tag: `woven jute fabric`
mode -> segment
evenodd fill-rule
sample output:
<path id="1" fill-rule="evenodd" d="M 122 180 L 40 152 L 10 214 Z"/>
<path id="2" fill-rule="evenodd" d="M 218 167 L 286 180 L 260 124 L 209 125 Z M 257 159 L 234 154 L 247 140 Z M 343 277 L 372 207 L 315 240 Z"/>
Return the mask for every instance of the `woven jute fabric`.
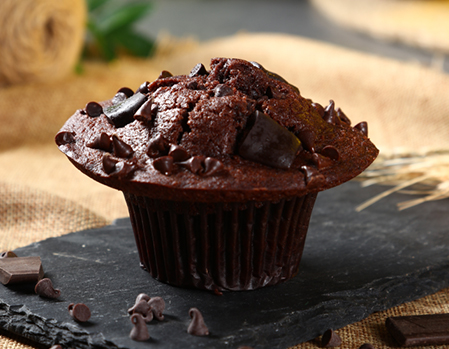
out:
<path id="1" fill-rule="evenodd" d="M 331 1 L 323 0 L 310 0 L 319 11 L 342 26 L 367 34 L 379 39 L 401 43 L 435 52 L 436 54 L 449 53 L 449 0 L 443 0 L 335 0 Z"/>
<path id="2" fill-rule="evenodd" d="M 331 98 L 354 122 L 368 121 L 370 138 L 385 153 L 412 147 L 416 150 L 449 148 L 447 113 L 449 109 L 449 77 L 441 72 L 409 62 L 401 62 L 351 51 L 298 37 L 274 34 L 242 34 L 203 43 L 171 41 L 168 37 L 160 40 L 158 53 L 153 59 L 141 60 L 126 57 L 112 63 L 88 62 L 84 64 L 84 72 L 79 75 L 72 74 L 62 80 L 14 85 L 0 89 L 0 250 L 13 249 L 42 239 L 92 227 L 99 227 L 129 214 L 121 192 L 97 183 L 79 172 L 54 145 L 54 136 L 70 115 L 90 101 L 99 101 L 111 98 L 120 87 L 127 86 L 136 89 L 143 81 L 156 79 L 161 70 L 168 70 L 175 74 L 187 74 L 199 61 L 207 65 L 211 58 L 217 56 L 236 57 L 259 62 L 267 69 L 276 72 L 301 89 L 302 95 L 326 106 Z M 436 294 L 386 311 L 373 314 L 365 320 L 338 330 L 343 342 L 341 348 L 356 348 L 365 342 L 370 342 L 377 348 L 387 348 L 395 346 L 384 328 L 384 320 L 391 315 L 447 312 L 448 289 Z M 0 338 L 0 348 L 31 348 L 3 334 Z M 294 348 L 319 348 L 319 341 L 310 341 Z"/>

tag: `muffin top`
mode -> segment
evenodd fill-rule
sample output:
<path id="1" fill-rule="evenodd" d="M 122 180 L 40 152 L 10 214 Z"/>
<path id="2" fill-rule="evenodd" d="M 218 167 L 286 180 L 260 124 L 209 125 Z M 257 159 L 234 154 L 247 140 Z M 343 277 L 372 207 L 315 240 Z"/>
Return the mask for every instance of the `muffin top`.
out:
<path id="1" fill-rule="evenodd" d="M 173 76 L 164 70 L 154 82 L 144 82 L 135 92 L 128 88 L 121 88 L 110 101 L 87 103 L 84 109 L 77 110 L 61 129 L 55 139 L 59 148 L 79 170 L 101 183 L 123 191 L 155 198 L 179 201 L 220 202 L 271 201 L 325 190 L 340 184 L 356 176 L 374 161 L 379 152 L 367 137 L 367 124 L 362 122 L 352 127 L 349 118 L 331 101 L 326 108 L 301 96 L 299 90 L 278 75 L 267 70 L 259 64 L 238 59 L 214 58 L 211 62 L 209 71 L 201 64 L 196 65 L 188 75 Z"/>

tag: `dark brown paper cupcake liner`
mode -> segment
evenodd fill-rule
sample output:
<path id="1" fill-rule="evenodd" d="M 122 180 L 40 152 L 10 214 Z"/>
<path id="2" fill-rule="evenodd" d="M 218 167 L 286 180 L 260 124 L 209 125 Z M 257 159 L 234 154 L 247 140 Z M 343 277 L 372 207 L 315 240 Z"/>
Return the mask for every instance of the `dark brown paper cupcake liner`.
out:
<path id="1" fill-rule="evenodd" d="M 256 202 L 223 204 L 219 203 L 192 203 L 161 200 L 124 193 L 128 207 L 141 263 L 153 277 L 167 284 L 184 287 L 192 287 L 211 290 L 250 290 L 279 283 L 292 278 L 297 273 L 303 250 L 310 218 L 317 193 L 275 202 Z"/>

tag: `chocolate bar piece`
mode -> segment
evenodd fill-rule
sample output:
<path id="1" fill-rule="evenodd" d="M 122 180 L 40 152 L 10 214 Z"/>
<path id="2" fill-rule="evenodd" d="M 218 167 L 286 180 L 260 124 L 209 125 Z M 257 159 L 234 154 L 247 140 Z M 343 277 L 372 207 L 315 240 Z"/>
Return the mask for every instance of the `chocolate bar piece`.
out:
<path id="1" fill-rule="evenodd" d="M 18 283 L 37 282 L 43 278 L 44 274 L 42 266 L 40 257 L 15 257 L 11 258 L 6 258 L 0 259 L 0 282 L 5 285 L 10 284 Z"/>
<path id="2" fill-rule="evenodd" d="M 430 315 L 421 315 L 409 316 L 389 317 L 386 321 L 386 327 L 395 340 L 402 346 L 436 345 L 449 344 L 449 314 L 432 314 Z"/>

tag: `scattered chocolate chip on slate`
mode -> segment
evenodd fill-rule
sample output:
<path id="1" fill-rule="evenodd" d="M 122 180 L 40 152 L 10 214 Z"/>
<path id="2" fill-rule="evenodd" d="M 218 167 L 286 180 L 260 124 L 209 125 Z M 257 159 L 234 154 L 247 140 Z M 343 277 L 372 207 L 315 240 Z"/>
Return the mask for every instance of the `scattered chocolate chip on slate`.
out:
<path id="1" fill-rule="evenodd" d="M 164 317 L 163 313 L 165 309 L 165 302 L 162 297 L 156 296 L 157 297 L 152 297 L 148 302 L 149 306 L 150 306 L 154 316 L 158 321 L 163 321 Z"/>
<path id="2" fill-rule="evenodd" d="M 386 328 L 399 345 L 407 347 L 410 346 L 425 346 L 449 344 L 449 316 L 448 312 L 443 314 L 438 314 L 418 315 L 391 317 L 386 319 Z"/>
<path id="3" fill-rule="evenodd" d="M 121 88 L 116 92 L 119 93 L 124 93 L 128 99 L 130 97 L 134 94 L 134 91 L 131 89 L 127 87 L 123 87 Z"/>
<path id="4" fill-rule="evenodd" d="M 296 136 L 267 115 L 257 110 L 248 120 L 244 136 L 238 150 L 239 155 L 246 159 L 264 164 L 270 166 L 283 169 L 289 169 L 293 163 L 297 153 L 301 147 L 301 142 Z"/>
<path id="5" fill-rule="evenodd" d="M 122 102 L 111 106 L 104 109 L 104 113 L 112 124 L 114 124 L 117 128 L 126 126 L 129 122 L 130 123 L 134 121 L 134 115 L 136 112 L 147 99 L 147 96 L 137 91 L 136 93 Z"/>
<path id="6" fill-rule="evenodd" d="M 6 258 L 10 258 L 19 257 L 12 251 L 5 251 L 1 253 L 0 254 L 0 259 Z"/>
<path id="7" fill-rule="evenodd" d="M 186 160 L 189 159 L 190 156 L 185 149 L 184 149 L 180 146 L 179 145 L 171 144 L 169 150 L 168 155 L 172 157 L 174 162 L 181 162 Z"/>
<path id="8" fill-rule="evenodd" d="M 102 160 L 103 168 L 106 174 L 110 174 L 114 172 L 116 170 L 116 166 L 118 162 L 119 161 L 115 159 L 110 156 L 110 154 L 105 154 Z"/>
<path id="9" fill-rule="evenodd" d="M 168 71 L 164 70 L 159 74 L 158 79 L 159 79 L 171 77 L 174 76 Z"/>
<path id="10" fill-rule="evenodd" d="M 112 101 L 113 104 L 117 104 L 122 102 L 128 98 L 125 93 L 121 92 L 117 92 L 113 98 Z"/>
<path id="11" fill-rule="evenodd" d="M 326 146 L 322 149 L 321 154 L 322 155 L 333 160 L 334 160 L 338 161 L 340 158 L 340 154 L 338 150 L 333 146 L 331 145 L 327 145 L 329 146 Z"/>
<path id="12" fill-rule="evenodd" d="M 158 158 L 153 161 L 153 167 L 158 171 L 162 173 L 167 175 L 171 174 L 171 173 L 173 169 L 173 157 L 169 156 L 163 156 Z"/>
<path id="13" fill-rule="evenodd" d="M 69 144 L 75 142 L 75 134 L 74 132 L 70 132 L 62 131 L 64 132 L 59 132 L 55 137 L 55 141 L 58 146 Z"/>
<path id="14" fill-rule="evenodd" d="M 130 320 L 134 326 L 133 327 L 129 335 L 129 336 L 132 340 L 139 341 L 145 341 L 149 339 L 150 337 L 146 323 L 141 314 L 137 313 L 136 313 L 131 316 Z"/>
<path id="15" fill-rule="evenodd" d="M 218 85 L 214 88 L 214 96 L 217 97 L 223 97 L 228 96 L 233 94 L 233 92 L 232 88 L 226 85 L 222 84 Z"/>
<path id="16" fill-rule="evenodd" d="M 125 158 L 130 158 L 133 154 L 134 152 L 131 146 L 127 144 L 119 138 L 118 137 L 116 134 L 112 135 L 112 141 L 113 153 L 116 157 Z"/>
<path id="17" fill-rule="evenodd" d="M 208 73 L 206 69 L 202 63 L 198 63 L 191 71 L 189 75 L 189 77 L 194 77 L 198 76 L 207 75 Z"/>
<path id="18" fill-rule="evenodd" d="M 110 136 L 104 132 L 101 133 L 101 134 L 96 137 L 93 141 L 87 144 L 88 147 L 109 152 L 112 152 L 113 148 L 112 147 L 112 141 Z"/>
<path id="19" fill-rule="evenodd" d="M 0 282 L 5 285 L 23 283 L 28 283 L 37 282 L 43 278 L 44 274 L 40 257 L 14 257 L 12 258 L 4 258 L 0 259 Z"/>
<path id="20" fill-rule="evenodd" d="M 93 102 L 88 102 L 85 107 L 85 110 L 88 116 L 92 117 L 96 117 L 100 116 L 103 112 L 103 108 L 102 107 L 99 103 L 95 102 L 91 101 Z"/>
<path id="21" fill-rule="evenodd" d="M 128 309 L 128 313 L 131 314 L 133 313 L 134 308 L 141 300 L 145 300 L 147 303 L 151 298 L 151 297 L 144 293 L 140 293 L 136 298 L 134 306 Z"/>
<path id="22" fill-rule="evenodd" d="M 90 319 L 91 315 L 91 312 L 88 306 L 82 303 L 76 303 L 78 304 L 70 303 L 68 307 L 69 314 L 71 315 L 73 319 L 79 322 L 86 322 Z"/>
<path id="23" fill-rule="evenodd" d="M 367 137 L 368 137 L 368 126 L 367 122 L 362 121 L 354 126 L 354 129 L 359 131 Z"/>
<path id="24" fill-rule="evenodd" d="M 205 336 L 209 335 L 209 331 L 205 323 L 202 315 L 200 311 L 196 308 L 191 308 L 189 311 L 189 315 L 192 319 L 188 327 L 187 332 L 192 335 L 199 336 Z"/>
<path id="25" fill-rule="evenodd" d="M 61 294 L 60 290 L 54 288 L 51 279 L 47 278 L 42 278 L 35 286 L 35 293 L 41 297 L 45 298 L 54 299 L 58 298 Z"/>
<path id="26" fill-rule="evenodd" d="M 335 347 L 340 346 L 342 342 L 341 339 L 336 332 L 331 329 L 326 330 L 322 336 L 322 338 L 321 343 L 322 347 Z"/>
<path id="27" fill-rule="evenodd" d="M 206 176 L 210 176 L 221 172 L 224 170 L 224 166 L 222 162 L 214 158 L 208 157 L 204 159 L 204 170 L 203 175 Z"/>
<path id="28" fill-rule="evenodd" d="M 132 314 L 136 314 L 136 313 L 140 314 L 145 322 L 148 323 L 152 321 L 153 317 L 153 313 L 151 307 L 147 301 L 143 299 L 142 299 L 133 307 Z"/>

